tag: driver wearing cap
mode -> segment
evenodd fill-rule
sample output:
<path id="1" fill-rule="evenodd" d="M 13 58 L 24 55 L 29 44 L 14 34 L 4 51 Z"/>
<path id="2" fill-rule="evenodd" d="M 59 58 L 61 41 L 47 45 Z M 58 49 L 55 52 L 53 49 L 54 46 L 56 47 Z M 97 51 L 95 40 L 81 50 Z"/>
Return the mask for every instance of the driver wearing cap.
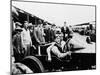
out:
<path id="1" fill-rule="evenodd" d="M 70 54 L 70 52 L 65 52 L 64 54 L 63 50 L 63 46 L 64 48 L 65 42 L 63 40 L 63 35 L 60 30 L 57 30 L 55 35 L 56 35 L 55 41 L 47 48 L 48 60 L 51 61 L 52 60 L 51 57 L 51 52 L 56 55 L 56 56 L 60 58 L 64 58 L 66 56 Z"/>

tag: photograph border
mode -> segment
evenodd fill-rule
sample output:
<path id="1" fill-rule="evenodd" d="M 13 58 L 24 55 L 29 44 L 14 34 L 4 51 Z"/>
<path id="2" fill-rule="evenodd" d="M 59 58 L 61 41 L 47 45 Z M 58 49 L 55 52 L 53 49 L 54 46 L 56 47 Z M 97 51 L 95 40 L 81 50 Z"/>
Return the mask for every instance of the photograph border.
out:
<path id="1" fill-rule="evenodd" d="M 61 3 L 57 2 L 48 2 L 44 1 L 46 2 L 42 1 L 35 1 L 21 0 L 10 0 L 10 75 L 12 72 L 12 59 L 11 55 L 12 51 L 12 25 L 11 27 L 12 23 L 12 17 L 11 19 L 12 13 L 12 1 L 21 2 L 29 2 L 38 3 L 51 4 L 56 4 L 65 5 L 69 5 L 82 6 L 86 6 L 95 7 L 95 23 L 96 27 L 95 25 L 96 31 L 96 41 L 95 45 L 96 59 L 96 68 L 94 69 L 89 69 L 92 70 L 96 70 L 97 68 L 97 5 L 93 5 L 83 4 L 78 4 L 74 3 L 76 4 L 72 3 L 63 3 L 59 2 Z M 84 70 L 75 70 L 76 71 L 86 71 Z M 47 73 L 51 73 L 51 72 L 45 72 Z M 41 74 L 39 73 L 34 73 L 37 74 Z M 65 72 L 67 71 L 63 71 L 61 72 Z M 52 72 L 52 74 L 53 73 L 55 72 Z M 32 72 L 31 74 L 33 74 Z M 27 74 L 28 74 L 28 73 L 27 72 Z M 23 74 L 22 73 L 22 75 L 23 75 Z M 74 71 L 74 70 L 73 70 L 73 71 Z"/>

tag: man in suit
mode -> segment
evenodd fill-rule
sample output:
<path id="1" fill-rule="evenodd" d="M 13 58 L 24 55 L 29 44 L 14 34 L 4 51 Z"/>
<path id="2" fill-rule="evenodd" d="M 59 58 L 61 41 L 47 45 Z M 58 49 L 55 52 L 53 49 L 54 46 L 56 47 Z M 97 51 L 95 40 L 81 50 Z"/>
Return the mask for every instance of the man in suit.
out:
<path id="1" fill-rule="evenodd" d="M 45 37 L 45 41 L 49 43 L 50 41 L 50 27 L 47 23 L 46 26 L 45 30 L 44 28 Z"/>
<path id="2" fill-rule="evenodd" d="M 72 32 L 71 28 L 69 28 L 66 24 L 66 22 L 64 22 L 64 25 L 61 29 L 62 34 L 63 32 L 63 40 L 66 41 L 67 41 L 68 38 L 72 37 L 73 31 Z"/>
<path id="3" fill-rule="evenodd" d="M 18 27 L 15 29 L 16 33 L 13 37 L 12 40 L 13 47 L 12 45 L 13 49 L 13 55 L 15 59 L 15 63 L 16 61 L 20 61 L 23 57 L 23 53 L 21 40 L 21 35 L 22 29 L 19 27 Z"/>
<path id="4" fill-rule="evenodd" d="M 54 42 L 55 36 L 55 26 L 53 25 L 51 26 L 50 35 L 50 42 Z"/>
<path id="5" fill-rule="evenodd" d="M 43 27 L 42 28 L 43 25 L 41 21 L 40 22 L 39 20 L 38 25 L 34 30 L 34 36 L 37 43 L 37 44 L 41 44 L 46 42 L 45 41 L 44 35 L 45 35 Z"/>

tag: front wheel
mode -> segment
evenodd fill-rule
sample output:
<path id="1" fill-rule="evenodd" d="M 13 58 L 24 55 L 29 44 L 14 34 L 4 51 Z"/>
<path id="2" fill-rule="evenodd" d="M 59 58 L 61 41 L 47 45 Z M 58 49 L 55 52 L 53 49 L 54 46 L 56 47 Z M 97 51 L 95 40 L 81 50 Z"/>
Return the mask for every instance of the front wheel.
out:
<path id="1" fill-rule="evenodd" d="M 34 73 L 40 73 L 44 72 L 44 68 L 42 64 L 39 59 L 34 56 L 29 56 L 25 57 L 22 61 L 22 63 L 28 66 L 33 72 Z"/>

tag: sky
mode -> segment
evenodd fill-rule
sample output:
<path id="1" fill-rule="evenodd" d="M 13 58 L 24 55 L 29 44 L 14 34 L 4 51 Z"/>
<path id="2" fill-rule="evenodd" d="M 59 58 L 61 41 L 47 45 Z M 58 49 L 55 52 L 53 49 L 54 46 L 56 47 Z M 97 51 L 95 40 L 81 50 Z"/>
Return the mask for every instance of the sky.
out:
<path id="1" fill-rule="evenodd" d="M 64 21 L 68 22 L 67 23 L 67 25 L 74 25 L 88 22 L 95 21 L 95 7 L 91 6 L 86 6 L 72 5 L 54 4 L 41 3 L 29 2 L 22 2 L 12 1 L 12 5 L 17 7 L 36 16 L 41 18 L 42 19 L 43 19 L 51 23 L 53 23 L 59 26 L 63 26 L 64 25 Z"/>

